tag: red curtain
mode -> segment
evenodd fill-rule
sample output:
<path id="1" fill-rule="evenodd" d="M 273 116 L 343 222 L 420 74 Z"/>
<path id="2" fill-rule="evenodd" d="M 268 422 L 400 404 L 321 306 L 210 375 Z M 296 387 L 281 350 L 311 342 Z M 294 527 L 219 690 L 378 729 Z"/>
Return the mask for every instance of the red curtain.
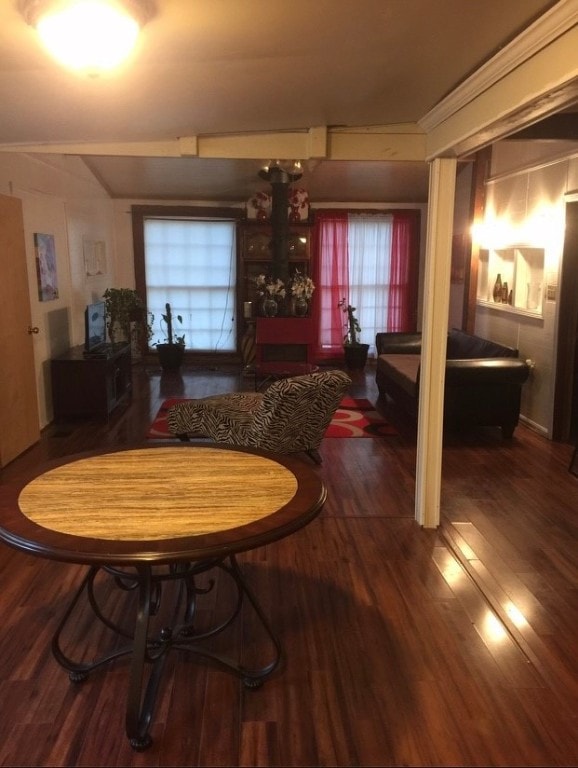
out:
<path id="1" fill-rule="evenodd" d="M 314 281 L 317 291 L 316 301 L 313 302 L 313 314 L 318 334 L 315 357 L 319 360 L 343 356 L 342 344 L 345 333 L 343 312 L 338 306 L 340 299 L 348 297 L 349 278 L 348 247 L 348 211 L 332 210 L 315 210 L 314 245 Z"/>
<path id="2" fill-rule="evenodd" d="M 392 331 L 416 332 L 417 327 L 418 268 L 419 262 L 419 230 L 420 212 L 413 210 L 393 212 L 392 248 L 390 272 L 390 283 L 388 308 L 387 327 L 383 330 Z"/>
<path id="3" fill-rule="evenodd" d="M 316 349 L 316 360 L 343 358 L 342 342 L 345 331 L 344 315 L 338 304 L 342 298 L 349 299 L 348 210 L 321 209 L 315 211 L 315 224 L 313 236 L 314 250 L 314 280 L 316 287 L 316 299 L 313 303 L 312 311 L 318 334 Z M 392 248 L 389 279 L 390 289 L 387 318 L 384 318 L 384 331 L 402 331 L 411 332 L 417 330 L 417 305 L 418 289 L 420 212 L 415 210 L 394 210 L 393 214 L 392 235 Z"/>

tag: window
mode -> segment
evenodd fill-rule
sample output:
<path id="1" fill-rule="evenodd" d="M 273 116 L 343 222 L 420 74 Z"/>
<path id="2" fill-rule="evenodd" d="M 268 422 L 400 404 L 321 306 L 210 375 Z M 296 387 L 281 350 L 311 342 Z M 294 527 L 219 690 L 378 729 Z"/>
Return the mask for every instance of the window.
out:
<path id="1" fill-rule="evenodd" d="M 384 324 L 388 314 L 390 266 L 391 262 L 392 230 L 393 217 L 389 215 L 364 216 L 350 214 L 348 222 L 348 253 L 349 303 L 357 308 L 356 315 L 362 330 L 360 341 L 370 345 L 370 354 L 375 352 L 375 333 L 384 330 Z"/>
<path id="2" fill-rule="evenodd" d="M 206 220 L 144 217 L 144 265 L 147 309 L 154 315 L 152 344 L 165 339 L 165 328 L 160 329 L 160 318 L 165 312 L 165 303 L 170 303 L 173 316 L 181 315 L 183 322 L 173 327 L 173 333 L 184 334 L 186 348 L 204 351 L 223 352 L 236 351 L 235 299 L 236 269 L 235 222 L 231 220 Z"/>
<path id="3" fill-rule="evenodd" d="M 316 211 L 315 239 L 317 259 L 316 284 L 319 290 L 316 308 L 318 314 L 319 342 L 317 353 L 319 358 L 339 356 L 345 331 L 343 314 L 337 303 L 343 298 L 355 308 L 361 329 L 360 342 L 370 344 L 370 353 L 375 351 L 375 334 L 380 331 L 406 331 L 415 330 L 417 310 L 417 279 L 419 231 L 419 211 L 395 211 L 391 213 L 359 213 L 335 210 Z"/>

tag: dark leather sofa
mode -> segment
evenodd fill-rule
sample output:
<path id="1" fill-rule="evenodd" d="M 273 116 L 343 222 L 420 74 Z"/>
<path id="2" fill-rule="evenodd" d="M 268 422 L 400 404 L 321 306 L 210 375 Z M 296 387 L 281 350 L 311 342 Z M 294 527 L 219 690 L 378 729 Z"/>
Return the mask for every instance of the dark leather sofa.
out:
<path id="1" fill-rule="evenodd" d="M 444 399 L 444 428 L 453 431 L 461 431 L 470 427 L 489 426 L 500 426 L 504 438 L 511 438 L 519 420 L 521 389 L 529 374 L 529 366 L 518 358 L 518 350 L 454 329 L 448 333 Z M 408 333 L 383 332 L 376 334 L 377 359 L 376 378 L 380 396 L 388 396 L 416 418 L 418 410 L 421 339 L 421 333 Z"/>

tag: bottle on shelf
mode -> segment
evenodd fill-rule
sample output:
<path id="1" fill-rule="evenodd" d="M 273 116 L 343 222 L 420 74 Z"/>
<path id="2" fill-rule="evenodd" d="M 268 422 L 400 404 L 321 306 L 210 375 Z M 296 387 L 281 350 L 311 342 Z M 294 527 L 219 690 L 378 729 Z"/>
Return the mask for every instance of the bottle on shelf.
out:
<path id="1" fill-rule="evenodd" d="M 494 302 L 502 302 L 502 282 L 500 273 L 498 273 L 493 289 L 493 298 Z"/>

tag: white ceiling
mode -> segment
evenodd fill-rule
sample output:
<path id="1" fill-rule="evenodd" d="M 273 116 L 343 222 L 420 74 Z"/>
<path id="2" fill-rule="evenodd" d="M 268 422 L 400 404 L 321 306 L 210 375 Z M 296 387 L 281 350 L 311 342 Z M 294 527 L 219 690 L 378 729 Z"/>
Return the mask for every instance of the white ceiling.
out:
<path id="1" fill-rule="evenodd" d="M 193 136 L 307 130 L 312 126 L 374 126 L 415 123 L 461 82 L 554 3 L 550 0 L 267 0 L 155 0 L 156 13 L 143 30 L 137 50 L 123 70 L 114 75 L 89 80 L 64 71 L 47 56 L 18 10 L 19 0 L 0 0 L 0 146 L 30 144 L 157 142 Z M 84 159 L 114 198 L 242 201 L 267 184 L 257 178 L 258 169 L 269 159 L 118 157 L 92 155 Z M 309 160 L 301 184 L 314 202 L 371 201 L 425 202 L 427 195 L 427 166 L 419 162 Z"/>

